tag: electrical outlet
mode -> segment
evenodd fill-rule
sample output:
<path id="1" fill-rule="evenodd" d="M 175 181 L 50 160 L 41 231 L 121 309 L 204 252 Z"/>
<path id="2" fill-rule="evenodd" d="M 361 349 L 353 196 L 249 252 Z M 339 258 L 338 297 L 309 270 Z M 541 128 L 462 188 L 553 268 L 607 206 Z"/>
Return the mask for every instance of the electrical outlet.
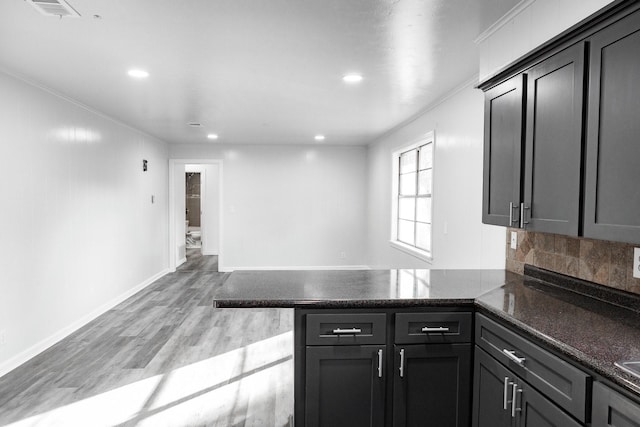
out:
<path id="1" fill-rule="evenodd" d="M 517 249 L 517 232 L 513 231 L 511 233 L 510 241 L 510 245 L 511 249 Z"/>
<path id="2" fill-rule="evenodd" d="M 347 256 L 345 251 L 343 251 L 339 253 L 339 258 L 342 259 L 346 259 Z"/>
<path id="3" fill-rule="evenodd" d="M 0 331 L 0 346 L 2 346 L 6 344 L 6 334 L 5 330 L 1 330 L 3 331 Z"/>
<path id="4" fill-rule="evenodd" d="M 640 278 L 640 248 L 634 248 L 633 272 L 633 277 L 636 278 Z"/>

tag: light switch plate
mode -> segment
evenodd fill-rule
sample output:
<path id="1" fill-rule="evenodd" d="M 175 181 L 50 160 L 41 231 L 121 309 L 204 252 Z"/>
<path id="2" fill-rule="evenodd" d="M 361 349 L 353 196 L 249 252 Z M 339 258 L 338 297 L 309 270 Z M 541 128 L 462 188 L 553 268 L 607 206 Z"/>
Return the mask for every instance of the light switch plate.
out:
<path id="1" fill-rule="evenodd" d="M 510 245 L 511 249 L 517 249 L 517 232 L 513 231 L 511 232 Z"/>
<path id="2" fill-rule="evenodd" d="M 634 248 L 634 252 L 633 271 L 633 277 L 636 278 L 640 278 L 640 248 Z"/>

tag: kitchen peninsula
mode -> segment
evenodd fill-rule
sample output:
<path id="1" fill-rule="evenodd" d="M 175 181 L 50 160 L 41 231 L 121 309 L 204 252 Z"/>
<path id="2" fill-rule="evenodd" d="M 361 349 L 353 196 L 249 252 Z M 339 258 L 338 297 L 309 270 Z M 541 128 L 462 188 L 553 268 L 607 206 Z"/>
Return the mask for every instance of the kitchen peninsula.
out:
<path id="1" fill-rule="evenodd" d="M 369 270 L 347 271 L 241 271 L 232 273 L 215 297 L 214 307 L 281 307 L 294 309 L 295 425 L 412 425 L 416 420 L 437 419 L 439 426 L 484 426 L 511 425 L 517 417 L 524 426 L 607 426 L 600 413 L 620 414 L 640 426 L 640 379 L 613 364 L 624 360 L 640 360 L 640 299 L 636 296 L 528 266 L 524 276 L 501 270 Z M 538 413 L 546 414 L 545 423 L 533 421 Z M 505 418 L 501 425 L 496 417 Z"/>

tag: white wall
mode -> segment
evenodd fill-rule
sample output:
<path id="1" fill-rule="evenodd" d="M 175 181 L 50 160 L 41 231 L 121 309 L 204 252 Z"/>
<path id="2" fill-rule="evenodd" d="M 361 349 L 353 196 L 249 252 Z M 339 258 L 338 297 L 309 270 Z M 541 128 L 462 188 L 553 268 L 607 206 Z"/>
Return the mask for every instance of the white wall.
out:
<path id="1" fill-rule="evenodd" d="M 470 83 L 447 99 L 409 123 L 369 145 L 368 176 L 368 233 L 369 263 L 376 268 L 442 268 L 453 269 L 476 268 L 505 268 L 505 234 L 503 228 L 481 224 L 482 203 L 483 129 L 483 94 Z M 397 149 L 414 141 L 431 130 L 435 130 L 435 139 L 433 191 L 433 262 L 429 264 L 390 246 L 391 208 L 391 154 Z"/>
<path id="2" fill-rule="evenodd" d="M 484 79 L 527 53 L 612 2 L 611 0 L 526 0 L 521 3 L 477 40 L 480 52 L 480 80 Z"/>
<path id="3" fill-rule="evenodd" d="M 175 264 L 178 266 L 186 261 L 186 188 L 185 175 L 186 169 L 184 164 L 175 164 L 174 167 L 173 177 L 174 205 L 172 208 L 174 211 L 175 226 L 174 231 L 176 250 L 176 255 Z"/>
<path id="4" fill-rule="evenodd" d="M 0 347 L 0 375 L 23 362 L 163 272 L 168 265 L 167 192 L 168 185 L 167 148 L 165 144 L 53 94 L 0 73 L 0 284 L 0 332 L 5 333 L 6 343 Z M 142 172 L 142 159 L 149 160 L 149 172 Z"/>
<path id="5" fill-rule="evenodd" d="M 175 159 L 223 159 L 222 181 L 223 200 L 222 209 L 223 221 L 221 253 L 225 263 L 219 268 L 227 270 L 250 268 L 352 267 L 366 264 L 365 230 L 366 224 L 366 147 L 342 147 L 319 145 L 232 145 L 213 144 L 175 144 L 170 147 L 170 158 Z"/>

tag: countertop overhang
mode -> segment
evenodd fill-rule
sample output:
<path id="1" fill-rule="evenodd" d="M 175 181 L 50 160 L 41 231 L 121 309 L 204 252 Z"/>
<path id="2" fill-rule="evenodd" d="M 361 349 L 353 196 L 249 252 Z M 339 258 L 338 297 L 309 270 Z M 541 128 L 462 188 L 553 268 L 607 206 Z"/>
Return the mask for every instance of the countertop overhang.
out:
<path id="1" fill-rule="evenodd" d="M 476 298 L 491 290 L 498 288 L 511 280 L 518 280 L 519 275 L 503 270 L 454 270 L 399 269 L 395 270 L 333 270 L 237 271 L 232 273 L 215 296 L 214 307 L 221 308 L 277 307 L 282 308 L 290 308 L 301 307 L 312 308 L 404 307 L 408 306 L 459 305 L 473 305 Z"/>
<path id="2" fill-rule="evenodd" d="M 640 397 L 640 379 L 616 367 L 613 363 L 625 360 L 640 360 L 640 296 L 608 288 L 526 265 L 525 276 L 500 270 L 332 270 L 298 271 L 237 271 L 231 274 L 213 298 L 215 308 L 376 308 L 447 306 L 472 307 L 479 312 L 491 315 L 558 353 Z"/>

